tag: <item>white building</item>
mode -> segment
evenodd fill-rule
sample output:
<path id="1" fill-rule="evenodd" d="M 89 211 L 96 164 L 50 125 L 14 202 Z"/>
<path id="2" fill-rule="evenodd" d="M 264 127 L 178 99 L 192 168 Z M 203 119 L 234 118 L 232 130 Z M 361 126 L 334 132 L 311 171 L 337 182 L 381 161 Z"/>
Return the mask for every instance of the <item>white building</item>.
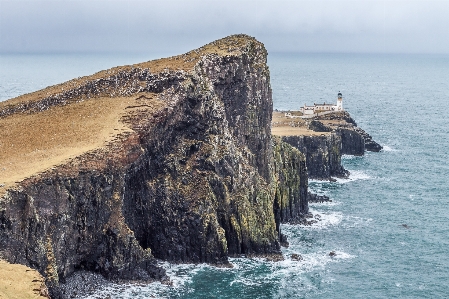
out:
<path id="1" fill-rule="evenodd" d="M 311 115 L 319 113 L 326 112 L 342 111 L 344 110 L 342 104 L 342 92 L 341 94 L 339 91 L 336 105 L 323 103 L 324 104 L 316 104 L 315 102 L 313 106 L 307 106 L 305 103 L 304 106 L 300 108 L 300 112 L 302 112 L 304 116 L 305 115 Z"/>

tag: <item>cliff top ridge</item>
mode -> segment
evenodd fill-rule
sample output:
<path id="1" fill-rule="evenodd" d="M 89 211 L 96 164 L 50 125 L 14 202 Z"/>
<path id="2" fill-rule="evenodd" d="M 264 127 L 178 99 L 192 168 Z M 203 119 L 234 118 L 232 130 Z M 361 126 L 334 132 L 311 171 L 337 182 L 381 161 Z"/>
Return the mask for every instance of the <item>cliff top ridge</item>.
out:
<path id="1" fill-rule="evenodd" d="M 80 77 L 73 79 L 63 83 L 50 86 L 38 91 L 26 94 L 1 102 L 0 103 L 0 118 L 2 118 L 2 110 L 9 106 L 38 101 L 42 99 L 57 95 L 64 92 L 86 84 L 90 82 L 107 78 L 118 74 L 124 71 L 130 71 L 134 69 L 148 69 L 153 74 L 157 74 L 163 72 L 168 72 L 183 71 L 187 72 L 193 69 L 197 62 L 204 56 L 208 54 L 216 54 L 222 56 L 236 56 L 251 50 L 251 45 L 255 43 L 264 46 L 253 37 L 243 34 L 236 34 L 214 41 L 199 48 L 195 49 L 183 54 L 170 57 L 157 59 L 145 62 L 129 65 L 119 66 L 98 72 L 92 75 Z"/>
<path id="2" fill-rule="evenodd" d="M 181 55 L 144 62 L 132 65 L 120 66 L 98 72 L 92 75 L 78 78 L 11 99 L 0 103 L 0 197 L 9 188 L 29 177 L 51 169 L 58 165 L 65 164 L 79 156 L 95 150 L 102 149 L 116 141 L 128 138 L 141 126 L 133 121 L 138 115 L 155 120 L 162 114 L 169 104 L 158 97 L 162 91 L 185 80 L 186 76 L 194 71 L 197 64 L 202 58 L 211 54 L 221 56 L 238 56 L 244 53 L 251 55 L 256 46 L 259 55 L 261 48 L 266 60 L 266 51 L 262 44 L 252 37 L 241 34 L 223 38 Z"/>

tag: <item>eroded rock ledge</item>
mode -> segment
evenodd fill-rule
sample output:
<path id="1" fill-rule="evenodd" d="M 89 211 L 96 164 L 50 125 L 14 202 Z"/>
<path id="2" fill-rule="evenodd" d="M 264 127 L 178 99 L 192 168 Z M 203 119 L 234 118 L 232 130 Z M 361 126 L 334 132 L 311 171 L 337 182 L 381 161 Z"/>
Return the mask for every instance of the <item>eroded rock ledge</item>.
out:
<path id="1" fill-rule="evenodd" d="M 78 113 L 83 106 L 98 112 L 95 116 L 102 122 L 106 110 L 94 105 L 126 100 L 126 105 L 118 106 L 114 110 L 121 124 L 126 127 L 105 139 L 103 144 L 68 158 L 30 170 L 24 166 L 23 177 L 7 183 L 0 195 L 0 258 L 30 266 L 44 275 L 53 297 L 62 296 L 58 289 L 59 284 L 76 271 L 81 269 L 98 272 L 109 278 L 152 279 L 167 280 L 164 271 L 157 267 L 154 258 L 177 262 L 203 262 L 226 265 L 228 256 L 237 254 L 262 255 L 279 254 L 280 241 L 285 241 L 278 224 L 308 214 L 306 157 L 296 149 L 271 135 L 272 105 L 269 71 L 266 63 L 267 53 L 262 43 L 247 35 L 235 35 L 217 41 L 183 55 L 136 65 L 116 68 L 71 81 L 1 103 L 0 108 L 0 121 L 16 120 L 26 125 L 31 118 L 36 124 L 43 113 L 54 113 L 57 120 L 60 106 Z M 76 136 L 86 143 L 91 139 Z M 40 148 L 29 148 L 31 154 Z"/>

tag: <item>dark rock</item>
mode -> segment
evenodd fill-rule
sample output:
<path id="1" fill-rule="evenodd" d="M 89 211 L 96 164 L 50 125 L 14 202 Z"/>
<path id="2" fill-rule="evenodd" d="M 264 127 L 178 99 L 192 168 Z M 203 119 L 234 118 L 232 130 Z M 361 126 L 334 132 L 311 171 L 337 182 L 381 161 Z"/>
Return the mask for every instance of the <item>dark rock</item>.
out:
<path id="1" fill-rule="evenodd" d="M 316 120 L 312 120 L 309 125 L 309 129 L 312 130 L 316 132 L 331 132 L 332 130 L 332 128 L 324 125 L 322 122 Z"/>
<path id="2" fill-rule="evenodd" d="M 343 154 L 360 156 L 364 155 L 365 149 L 365 140 L 363 136 L 357 131 L 353 129 L 340 128 L 336 131 L 341 137 L 342 146 L 341 153 Z"/>
<path id="3" fill-rule="evenodd" d="M 279 137 L 273 138 L 274 144 L 274 152 L 275 170 L 278 175 L 277 180 L 278 180 L 273 207 L 276 221 L 277 231 L 281 230 L 278 224 L 288 222 L 293 219 L 302 219 L 309 211 L 307 198 L 308 182 L 308 178 L 307 169 L 305 163 L 305 156 L 293 147 L 286 143 L 281 141 Z"/>
<path id="4" fill-rule="evenodd" d="M 280 234 L 280 245 L 287 248 L 289 247 L 289 243 L 286 235 L 285 235 L 281 233 Z"/>
<path id="5" fill-rule="evenodd" d="M 326 129 L 334 131 L 341 136 L 342 147 L 341 150 L 342 154 L 355 155 L 364 155 L 364 150 L 377 152 L 381 150 L 383 146 L 381 146 L 373 140 L 371 136 L 362 129 L 358 127 L 355 121 L 350 116 L 347 111 L 334 113 L 316 117 L 314 121 L 322 124 L 320 125 L 316 124 L 311 128 L 321 128 L 320 132 L 325 132 L 322 130 Z M 340 121 L 337 123 L 326 125 L 320 122 L 327 120 Z"/>
<path id="6" fill-rule="evenodd" d="M 383 148 L 381 145 L 374 141 L 370 135 L 363 130 L 359 128 L 356 128 L 356 131 L 363 137 L 365 144 L 365 148 L 367 151 L 378 152 Z"/>
<path id="7" fill-rule="evenodd" d="M 288 136 L 282 137 L 282 141 L 286 142 L 296 148 L 305 155 L 308 174 L 309 178 L 325 180 L 328 180 L 332 177 L 347 177 L 350 173 L 341 166 L 341 136 L 335 133 L 331 133 L 330 135 L 314 136 Z"/>
<path id="8" fill-rule="evenodd" d="M 308 192 L 307 195 L 307 201 L 310 203 L 319 203 L 328 202 L 332 202 L 332 200 L 330 200 L 328 196 L 315 194 L 310 192 Z"/>
<path id="9" fill-rule="evenodd" d="M 303 257 L 299 254 L 294 253 L 292 254 L 291 255 L 291 260 L 296 261 L 302 261 L 303 259 Z"/>
<path id="10" fill-rule="evenodd" d="M 349 172 L 342 167 L 341 162 L 341 156 L 345 154 L 359 156 L 364 155 L 365 150 L 372 151 L 379 151 L 383 148 L 374 141 L 370 135 L 360 128 L 350 116 L 348 112 L 337 112 L 315 117 L 308 125 L 308 129 L 318 132 L 323 132 L 323 135 L 301 136 L 284 136 L 281 140 L 300 150 L 306 156 L 306 162 L 309 178 L 323 180 L 336 181 L 331 177 L 336 177 L 345 178 L 349 176 Z"/>

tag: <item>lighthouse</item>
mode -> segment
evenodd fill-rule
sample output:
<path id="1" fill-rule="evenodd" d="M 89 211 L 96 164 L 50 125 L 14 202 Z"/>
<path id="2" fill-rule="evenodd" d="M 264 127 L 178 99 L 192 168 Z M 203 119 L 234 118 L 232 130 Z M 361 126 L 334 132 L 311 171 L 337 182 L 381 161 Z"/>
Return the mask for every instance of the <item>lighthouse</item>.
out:
<path id="1" fill-rule="evenodd" d="M 342 111 L 343 110 L 342 103 L 342 94 L 340 91 L 338 94 L 336 109 L 337 108 L 336 110 L 338 111 Z"/>

